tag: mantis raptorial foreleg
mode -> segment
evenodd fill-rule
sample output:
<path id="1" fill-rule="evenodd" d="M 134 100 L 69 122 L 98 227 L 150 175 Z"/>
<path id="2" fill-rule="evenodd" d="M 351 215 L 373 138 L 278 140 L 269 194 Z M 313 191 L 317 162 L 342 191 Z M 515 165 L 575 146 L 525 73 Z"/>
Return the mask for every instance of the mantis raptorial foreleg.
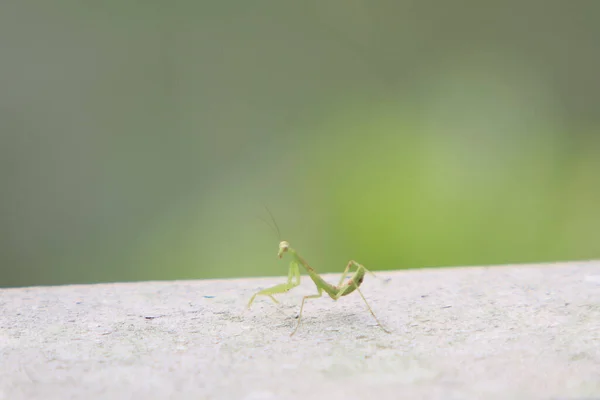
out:
<path id="1" fill-rule="evenodd" d="M 280 303 L 272 296 L 275 294 L 285 293 L 300 284 L 300 273 L 299 268 L 297 263 L 292 262 L 289 269 L 287 282 L 283 284 L 276 285 L 272 287 L 262 290 L 254 294 L 251 298 L 247 306 L 249 308 L 257 296 L 261 295 L 269 297 L 271 300 L 277 304 Z"/>

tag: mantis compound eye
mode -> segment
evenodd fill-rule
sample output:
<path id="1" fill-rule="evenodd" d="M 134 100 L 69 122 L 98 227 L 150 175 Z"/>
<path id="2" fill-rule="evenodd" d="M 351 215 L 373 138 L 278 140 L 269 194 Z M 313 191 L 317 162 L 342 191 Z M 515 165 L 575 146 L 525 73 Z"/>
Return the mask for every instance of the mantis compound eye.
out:
<path id="1" fill-rule="evenodd" d="M 278 257 L 281 258 L 284 252 L 287 252 L 289 248 L 289 243 L 286 241 L 281 241 L 279 245 L 279 248 Z"/>

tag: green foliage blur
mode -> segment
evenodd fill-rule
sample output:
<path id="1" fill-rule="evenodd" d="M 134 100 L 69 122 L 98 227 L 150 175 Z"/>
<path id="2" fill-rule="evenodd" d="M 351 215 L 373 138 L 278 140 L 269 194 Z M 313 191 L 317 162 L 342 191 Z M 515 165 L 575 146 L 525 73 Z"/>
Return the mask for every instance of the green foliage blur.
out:
<path id="1" fill-rule="evenodd" d="M 8 1 L 0 14 L 2 61 L 0 67 L 0 283 L 1 287 L 115 281 L 220 278 L 287 274 L 287 263 L 276 259 L 279 235 L 260 219 L 271 221 L 265 206 L 272 211 L 284 238 L 320 272 L 340 272 L 351 258 L 374 270 L 590 259 L 600 257 L 597 233 L 600 222 L 600 23 L 600 1 L 372 1 L 358 0 L 227 2 L 87 2 Z"/>

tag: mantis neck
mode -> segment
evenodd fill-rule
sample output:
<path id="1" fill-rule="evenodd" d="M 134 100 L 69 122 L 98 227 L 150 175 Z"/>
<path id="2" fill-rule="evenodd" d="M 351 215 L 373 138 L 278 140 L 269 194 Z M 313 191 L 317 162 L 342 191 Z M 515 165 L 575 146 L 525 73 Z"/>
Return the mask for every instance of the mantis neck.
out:
<path id="1" fill-rule="evenodd" d="M 294 261 L 303 266 L 308 273 L 310 274 L 311 272 L 317 274 L 317 271 L 313 268 L 300 256 L 296 253 L 296 251 L 290 248 L 288 251 L 292 257 Z"/>
<path id="2" fill-rule="evenodd" d="M 322 278 L 320 276 L 317 271 L 313 268 L 300 256 L 291 248 L 288 251 L 292 257 L 294 262 L 303 266 L 319 290 L 324 290 L 328 295 L 333 296 L 337 292 L 337 287 L 327 282 Z"/>

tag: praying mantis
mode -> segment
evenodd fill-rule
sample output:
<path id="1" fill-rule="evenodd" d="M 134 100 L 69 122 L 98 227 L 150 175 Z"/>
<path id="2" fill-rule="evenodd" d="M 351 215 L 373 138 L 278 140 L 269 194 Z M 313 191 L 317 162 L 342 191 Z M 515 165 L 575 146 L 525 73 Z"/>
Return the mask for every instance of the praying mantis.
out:
<path id="1" fill-rule="evenodd" d="M 315 269 L 310 266 L 290 245 L 287 241 L 280 241 L 279 245 L 278 258 L 282 258 L 284 253 L 288 253 L 292 258 L 289 269 L 287 282 L 260 291 L 254 294 L 250 299 L 247 308 L 249 309 L 257 296 L 261 295 L 268 297 L 277 304 L 279 303 L 273 295 L 287 292 L 295 287 L 300 286 L 300 265 L 305 269 L 316 286 L 318 293 L 314 295 L 305 296 L 303 297 L 298 316 L 298 321 L 295 328 L 289 336 L 293 336 L 299 328 L 301 321 L 303 307 L 307 299 L 320 298 L 324 290 L 334 301 L 355 291 L 360 294 L 372 316 L 384 332 L 391 333 L 380 322 L 373 311 L 359 288 L 362 283 L 367 272 L 374 276 L 374 274 L 362 265 L 353 260 L 349 261 L 337 285 L 333 285 L 324 280 Z M 354 273 L 345 284 L 344 281 L 352 266 L 357 267 Z"/>

